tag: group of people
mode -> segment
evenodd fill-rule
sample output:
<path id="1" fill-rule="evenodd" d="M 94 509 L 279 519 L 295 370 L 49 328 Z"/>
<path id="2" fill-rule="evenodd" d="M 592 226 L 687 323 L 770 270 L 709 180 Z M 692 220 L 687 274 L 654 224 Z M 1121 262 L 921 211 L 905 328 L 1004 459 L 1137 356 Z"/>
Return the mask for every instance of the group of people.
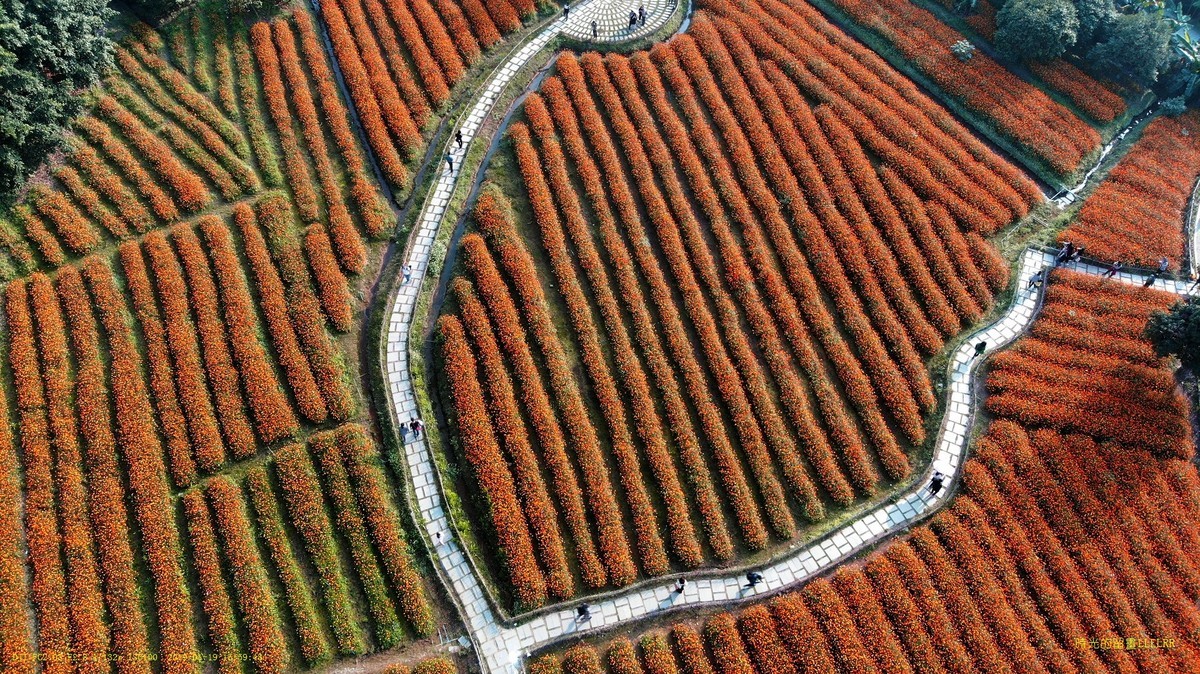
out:
<path id="1" fill-rule="evenodd" d="M 644 26 L 646 22 L 647 14 L 643 4 L 640 3 L 637 11 L 630 10 L 628 28 L 632 29 L 639 25 Z M 598 39 L 599 33 L 598 21 L 594 20 L 590 23 L 593 39 Z M 563 15 L 564 19 L 569 19 L 570 7 L 569 3 L 563 5 Z"/>
<path id="2" fill-rule="evenodd" d="M 1080 261 L 1085 249 L 1084 245 L 1076 247 L 1071 241 L 1066 241 L 1055 255 L 1052 269 L 1064 264 Z M 1161 257 L 1156 268 L 1147 278 L 1143 285 L 1148 288 L 1153 285 L 1155 281 L 1168 271 L 1170 263 L 1169 258 Z M 1049 268 L 1043 268 L 1031 277 L 1027 285 L 1027 289 L 1039 288 L 1046 282 Z M 1115 277 L 1125 266 L 1122 261 L 1118 260 L 1108 265 L 1101 277 L 1106 279 Z M 1193 283 L 1190 292 L 1200 286 L 1200 277 L 1193 275 Z"/>

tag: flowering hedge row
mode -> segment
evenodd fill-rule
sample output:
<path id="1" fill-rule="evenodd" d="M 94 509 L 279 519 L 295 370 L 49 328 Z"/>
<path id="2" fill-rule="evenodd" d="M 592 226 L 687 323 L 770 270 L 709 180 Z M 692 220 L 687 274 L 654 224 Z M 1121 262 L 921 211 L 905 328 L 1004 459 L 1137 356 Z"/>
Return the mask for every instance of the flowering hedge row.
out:
<path id="1" fill-rule="evenodd" d="M 284 287 L 291 322 L 306 356 L 328 411 L 335 419 L 346 420 L 354 413 L 354 401 L 344 378 L 344 373 L 335 344 L 325 329 L 325 323 L 300 246 L 293 230 L 294 224 L 288 203 L 281 195 L 271 193 L 257 203 L 257 224 L 267 232 Z M 255 224 L 252 220 L 247 219 L 238 226 Z"/>
<path id="2" fill-rule="evenodd" d="M 592 89 L 598 96 L 633 168 L 634 179 L 669 264 L 673 285 L 680 290 L 686 312 L 699 337 L 719 392 L 746 438 L 761 442 L 751 411 L 752 404 L 769 429 L 779 432 L 782 422 L 765 386 L 765 381 L 740 326 L 734 329 L 735 311 L 719 282 L 708 285 L 719 299 L 718 313 L 742 376 L 734 366 L 709 311 L 676 222 L 654 180 L 654 172 L 637 131 L 649 115 L 640 100 L 627 102 L 638 125 L 626 114 L 621 96 L 604 70 L 604 60 L 587 56 L 582 61 Z M 718 409 L 712 401 L 706 383 L 671 298 L 671 289 L 649 249 L 635 245 L 634 253 L 662 316 L 673 319 L 665 332 L 672 355 L 683 372 L 688 397 L 700 407 L 699 419 L 720 466 L 738 465 Z M 718 559 L 727 559 L 734 554 L 719 499 L 702 453 L 683 450 L 684 472 L 695 496 L 709 545 Z M 765 531 L 744 482 L 729 480 L 729 492 L 739 523 L 748 523 L 742 534 L 750 548 L 765 544 Z M 818 450 L 823 440 L 810 424 L 797 424 L 805 442 Z M 639 220 L 626 217 L 623 222 L 635 242 L 648 237 Z M 682 203 L 679 185 L 672 171 L 666 189 L 675 209 Z M 712 257 L 705 255 L 696 261 L 707 284 L 713 278 Z M 627 67 L 612 76 L 624 88 L 633 83 Z M 784 394 L 785 405 L 796 404 L 795 387 Z M 695 223 L 690 210 L 684 216 L 689 237 Z M 577 68 L 565 64 L 561 71 L 572 81 Z M 539 106 L 531 102 L 526 111 L 533 118 Z M 655 155 L 655 166 L 662 171 L 664 156 Z M 817 464 L 817 472 L 825 479 L 825 465 Z M 651 151 L 662 151 L 661 143 L 651 146 Z M 594 117 L 587 128 L 598 130 Z M 795 382 L 789 378 L 781 387 Z"/>
<path id="3" fill-rule="evenodd" d="M 210 6 L 207 10 L 207 19 L 212 33 L 213 65 L 217 81 L 217 102 L 224 113 L 230 117 L 237 118 L 239 114 L 235 84 L 235 79 L 231 63 L 230 34 L 225 15 L 214 6 Z"/>
<path id="4" fill-rule="evenodd" d="M 349 545 L 349 553 L 374 625 L 377 644 L 384 649 L 394 647 L 403 639 L 403 631 L 377 558 L 369 537 L 361 510 L 356 501 L 342 462 L 333 431 L 323 431 L 308 437 L 309 452 L 315 456 L 317 468 L 324 484 L 324 493 L 332 504 L 333 520 L 342 537 Z M 320 484 L 313 484 L 316 489 L 321 490 Z"/>
<path id="5" fill-rule="evenodd" d="M 154 225 L 154 218 L 137 197 L 99 157 L 95 150 L 88 145 L 78 144 L 71 153 L 69 160 L 78 170 L 86 184 L 96 189 L 107 198 L 110 203 L 114 205 L 123 222 L 136 232 L 144 232 Z M 117 236 L 116 230 L 110 230 Z"/>
<path id="6" fill-rule="evenodd" d="M 537 437 L 542 459 L 548 470 L 557 500 L 574 543 L 576 556 L 584 583 L 591 587 L 601 587 L 607 583 L 607 573 L 597 554 L 588 521 L 578 476 L 567 455 L 564 436 L 536 365 L 515 307 L 505 289 L 495 282 L 498 277 L 476 275 L 476 280 L 487 303 L 487 310 L 465 280 L 452 286 L 462 320 L 479 349 L 484 351 L 487 331 L 493 329 L 500 351 L 512 365 L 512 376 L 528 419 Z M 477 202 L 473 215 L 477 223 L 503 217 L 495 194 L 486 191 Z M 464 250 L 470 251 L 472 262 L 480 268 L 479 256 L 486 254 L 486 245 L 477 237 L 468 236 L 464 241 Z M 523 465 L 520 457 L 514 457 L 520 473 L 531 474 Z M 561 588 L 559 582 L 552 573 L 550 587 Z M 497 390 L 501 382 L 489 381 L 489 390 Z M 536 491 L 536 483 L 531 481 L 527 486 Z M 485 311 L 492 312 L 492 326 Z M 545 531 L 534 522 L 535 530 Z"/>
<path id="7" fill-rule="evenodd" d="M 193 449 L 221 447 L 221 440 L 206 398 L 195 397 L 204 389 L 186 389 L 177 397 L 175 377 L 199 377 L 198 360 L 190 360 L 194 352 L 178 351 L 189 359 L 172 367 L 171 354 L 184 345 L 168 341 L 171 331 L 162 321 L 148 276 L 140 247 L 134 242 L 127 242 L 120 247 L 120 256 L 128 290 L 132 297 L 134 314 L 140 326 L 146 348 L 151 390 L 166 442 L 171 477 L 176 487 L 184 487 L 196 480 L 196 462 L 198 454 Z M 185 418 L 185 411 L 201 410 L 203 421 Z M 221 459 L 210 454 L 201 460 L 210 465 L 218 465 Z M 194 446 L 189 439 L 189 431 L 195 440 Z"/>
<path id="8" fill-rule="evenodd" d="M 117 166 L 138 191 L 139 195 L 148 202 L 155 215 L 164 222 L 173 222 L 179 218 L 179 212 L 172 198 L 158 185 L 156 181 L 122 142 L 113 135 L 109 127 L 98 119 L 88 116 L 77 120 L 75 125 L 92 144 L 99 147 L 105 156 Z"/>
<path id="9" fill-rule="evenodd" d="M 451 289 L 459 307 L 459 317 L 475 349 L 481 376 L 480 385 L 487 393 L 487 407 L 495 432 L 512 464 L 516 489 L 529 525 L 539 559 L 546 573 L 547 590 L 552 596 L 562 599 L 574 596 L 575 589 L 557 523 L 558 512 L 548 493 L 537 456 L 533 453 L 509 375 L 503 359 L 503 354 L 483 308 L 470 283 L 460 277 L 452 283 Z"/>
<path id="10" fill-rule="evenodd" d="M 143 243 L 143 249 L 150 262 L 154 288 L 161 304 L 169 345 L 172 350 L 179 393 L 188 419 L 198 466 L 206 472 L 213 472 L 226 462 L 227 457 L 224 443 L 230 439 L 219 435 L 218 417 L 220 401 L 210 400 L 208 393 L 208 378 L 201 350 L 200 335 L 190 316 L 187 287 L 177 259 L 164 235 L 157 231 L 147 235 Z"/>
<path id="11" fill-rule="evenodd" d="M 300 412 L 309 422 L 320 423 L 328 417 L 328 411 L 306 356 L 300 345 L 291 318 L 284 288 L 257 223 L 256 216 L 252 208 L 245 204 L 236 204 L 233 210 L 234 221 L 242 237 L 244 253 L 252 272 L 259 302 L 274 348 Z"/>
<path id="12" fill-rule="evenodd" d="M 189 302 L 196 320 L 195 324 L 200 341 L 208 378 L 213 391 L 215 404 L 227 445 L 235 459 L 245 458 L 255 452 L 255 440 L 241 392 L 242 375 L 234 365 L 226 333 L 227 329 L 220 312 L 221 303 L 208 260 L 192 227 L 181 223 L 172 229 L 172 238 L 187 281 Z M 271 371 L 269 364 L 247 362 L 248 368 L 246 374 L 263 375 Z M 280 428 L 295 427 L 286 421 L 270 421 L 264 416 L 265 428 L 273 436 Z M 213 223 L 221 222 L 214 216 L 206 216 L 201 220 Z M 167 274 L 173 273 L 174 265 L 166 265 Z M 236 336 L 248 336 L 243 332 Z M 271 382 L 262 382 L 267 387 Z"/>
<path id="13" fill-rule="evenodd" d="M 1034 86 L 1021 80 L 986 54 L 979 54 L 965 63 L 952 54 L 949 46 L 962 39 L 961 34 L 942 23 L 926 10 L 912 7 L 906 0 L 888 0 L 878 3 L 866 3 L 859 0 L 836 0 L 838 5 L 866 28 L 878 31 L 883 24 L 898 27 L 887 30 L 883 35 L 921 71 L 932 79 L 949 95 L 960 100 L 970 109 L 982 115 L 1001 132 L 1032 153 L 1061 175 L 1068 175 L 1078 168 L 1083 159 L 1100 145 L 1098 133 Z"/>
<path id="14" fill-rule="evenodd" d="M 104 204 L 99 195 L 79 174 L 74 168 L 65 165 L 56 170 L 54 176 L 62 183 L 66 190 L 92 219 L 99 223 L 108 233 L 117 238 L 123 238 L 130 235 L 126 224 L 111 211 L 108 206 Z"/>
<path id="15" fill-rule="evenodd" d="M 344 655 L 358 655 L 366 650 L 357 626 L 358 616 L 350 597 L 349 583 L 342 565 L 332 526 L 325 511 L 323 491 L 304 444 L 290 444 L 273 452 L 275 468 L 290 517 L 313 564 L 339 652 Z"/>
<path id="16" fill-rule="evenodd" d="M 1175 118 L 1160 117 L 1151 122 L 1133 148 L 1086 201 L 1076 220 L 1059 238 L 1087 248 L 1087 255 L 1106 260 L 1115 260 L 1155 268 L 1161 258 L 1168 258 L 1171 270 L 1178 270 L 1184 258 L 1186 214 L 1193 188 L 1200 173 L 1200 114 L 1191 112 Z"/>
<path id="17" fill-rule="evenodd" d="M 140 156 L 152 166 L 158 175 L 171 189 L 183 210 L 196 213 L 211 202 L 212 195 L 199 177 L 179 161 L 163 141 L 155 136 L 131 113 L 126 110 L 113 98 L 106 96 L 100 99 L 97 109 L 102 116 L 115 125 L 137 150 Z"/>
<path id="18" fill-rule="evenodd" d="M 498 330 L 509 330 L 521 326 L 514 301 L 527 321 L 535 344 L 547 363 L 549 372 L 548 383 L 560 411 L 565 435 L 571 438 L 582 476 L 582 482 L 592 519 L 596 522 L 598 546 L 611 583 L 619 586 L 631 583 L 636 573 L 608 472 L 600 451 L 595 430 L 592 426 L 551 319 L 532 259 L 519 238 L 510 216 L 476 211 L 475 222 L 488 237 L 508 275 L 513 280 L 516 298 L 510 297 L 490 252 L 481 237 L 464 237 L 465 262 Z M 520 342 L 510 338 L 505 340 L 505 350 L 511 354 Z"/>
<path id="19" fill-rule="evenodd" d="M 212 216 L 200 219 L 199 226 L 212 261 L 212 270 L 220 290 L 220 306 L 223 312 L 228 340 L 250 411 L 254 419 L 258 439 L 264 443 L 270 443 L 285 437 L 292 437 L 299 429 L 298 421 L 277 379 L 273 365 L 265 347 L 259 339 L 257 314 L 240 266 L 240 261 L 228 227 L 219 219 Z M 181 248 L 192 248 L 199 243 L 190 229 L 178 230 L 183 236 L 176 235 L 176 244 Z"/>
<path id="20" fill-rule="evenodd" d="M 257 670 L 264 672 L 281 672 L 286 670 L 289 659 L 284 636 L 267 575 L 258 551 L 242 491 L 233 480 L 225 476 L 218 476 L 207 483 L 205 493 L 213 511 L 213 523 L 220 536 L 222 555 L 225 559 L 240 614 L 248 632 L 247 651 Z"/>
<path id="21" fill-rule="evenodd" d="M 350 128 L 347 111 L 328 63 L 324 45 L 320 42 L 308 13 L 298 12 L 292 16 L 299 32 L 304 61 L 316 86 L 325 120 L 344 161 L 350 182 L 350 193 L 367 236 L 378 237 L 386 235 L 395 223 L 391 209 L 368 178 L 362 151 L 358 143 L 358 138 Z M 387 154 L 371 139 L 377 161 L 386 176 L 396 185 L 403 183 L 405 178 L 391 176 L 397 165 L 403 170 L 402 163 L 394 148 Z"/>
<path id="22" fill-rule="evenodd" d="M 295 555 L 266 469 L 261 465 L 253 465 L 246 471 L 245 484 L 254 513 L 257 529 L 266 549 L 276 576 L 279 580 L 297 636 L 302 657 L 310 667 L 329 660 L 330 652 L 309 587 Z M 360 652 L 364 648 L 357 631 L 348 630 L 334 633 L 341 651 L 348 653 Z"/>
<path id="23" fill-rule="evenodd" d="M 479 46 L 485 49 L 489 48 L 501 39 L 500 31 L 483 5 L 483 0 L 461 0 L 462 9 L 465 13 L 471 28 L 478 39 Z M 453 0 L 440 0 L 445 3 L 449 3 Z"/>
<path id="24" fill-rule="evenodd" d="M 1095 120 L 1104 123 L 1111 123 L 1126 110 L 1125 99 L 1108 89 L 1104 85 L 1064 59 L 1060 58 L 1047 62 L 1032 61 L 1025 63 L 1048 87 L 1066 96 L 1080 109 Z"/>
<path id="25" fill-rule="evenodd" d="M 305 233 L 304 242 L 305 253 L 313 273 L 322 307 L 336 330 L 346 332 L 350 330 L 353 317 L 353 299 L 347 279 L 339 266 L 327 234 L 323 226 L 317 223 L 309 226 Z"/>
<path id="26" fill-rule="evenodd" d="M 87 492 L 81 467 L 81 452 L 76 415 L 71 396 L 70 358 L 62 312 L 51 281 L 44 274 L 36 273 L 30 279 L 28 288 L 40 356 L 40 371 L 47 403 L 46 415 L 48 419 L 54 457 L 54 474 L 57 507 L 65 561 L 66 587 L 73 648 L 86 662 L 84 668 L 95 667 L 107 654 L 108 630 L 102 617 L 103 609 L 99 572 L 93 551 L 94 541 L 87 510 Z"/>
<path id="27" fill-rule="evenodd" d="M 232 674 L 241 671 L 241 659 L 242 649 L 238 635 L 238 628 L 231 599 L 225 583 L 218 553 L 217 544 L 207 503 L 202 492 L 198 490 L 192 490 L 185 493 L 181 499 L 189 536 L 191 559 L 196 569 L 199 583 L 201 605 L 207 620 L 207 632 L 215 660 L 216 670 L 222 674 Z"/>
<path id="28" fill-rule="evenodd" d="M 166 672 L 195 672 L 197 668 L 189 656 L 197 651 L 196 638 L 190 618 L 192 606 L 184 573 L 184 565 L 163 460 L 163 451 L 157 438 L 150 401 L 143 381 L 141 359 L 128 323 L 123 299 L 115 284 L 112 268 L 100 258 L 93 256 L 84 261 L 84 275 L 106 335 L 111 359 L 110 379 L 118 440 L 128 477 L 134 512 L 153 585 L 160 637 L 160 653 Z"/>
<path id="29" fill-rule="evenodd" d="M 386 13 L 379 0 L 361 0 L 366 5 L 366 9 L 375 27 L 379 41 L 394 73 L 400 72 L 400 80 L 415 83 L 418 77 L 422 88 L 422 100 L 432 109 L 441 108 L 450 97 L 446 79 L 431 53 L 420 28 L 408 8 L 404 4 L 387 3 Z M 404 56 L 406 51 L 415 69 L 414 77 Z M 387 20 L 390 14 L 391 23 Z M 391 30 L 394 24 L 396 31 Z"/>
<path id="30" fill-rule="evenodd" d="M 38 650 L 50 658 L 62 658 L 62 662 L 48 662 L 49 668 L 57 672 L 68 671 L 66 658 L 71 648 L 65 576 L 60 552 L 61 534 L 55 509 L 53 467 L 48 424 L 45 411 L 46 404 L 35 341 L 33 320 L 30 314 L 28 284 L 23 280 L 16 280 L 5 289 L 5 313 L 10 335 L 8 354 L 17 396 L 18 416 L 25 482 L 24 487 L 25 534 L 31 578 L 30 596 L 36 611 L 38 631 Z"/>
<path id="31" fill-rule="evenodd" d="M 269 135 L 258 103 L 259 85 L 255 63 L 251 53 L 247 31 L 239 26 L 233 32 L 233 54 L 237 77 L 237 93 L 254 157 L 265 185 L 271 188 L 283 188 L 284 179 L 279 167 L 274 144 Z"/>
<path id="32" fill-rule="evenodd" d="M 320 219 L 316 193 L 313 187 L 313 180 L 300 143 L 295 134 L 286 91 L 282 79 L 280 62 L 271 39 L 272 31 L 269 23 L 261 22 L 251 26 L 251 43 L 259 68 L 263 94 L 282 149 L 285 171 L 292 198 L 301 219 L 306 222 L 316 222 Z"/>
<path id="33" fill-rule="evenodd" d="M 358 0 L 335 0 L 320 4 L 320 12 L 329 31 L 331 40 L 349 89 L 355 97 L 356 105 L 364 116 L 368 125 L 374 123 L 376 109 L 397 148 L 405 158 L 412 158 L 423 143 L 419 128 L 423 120 L 405 104 L 389 74 L 370 29 L 356 4 Z M 364 109 L 359 101 L 365 101 L 369 94 L 375 102 Z"/>
<path id="34" fill-rule="evenodd" d="M 63 192 L 51 190 L 43 186 L 34 186 L 29 193 L 29 200 L 33 207 L 44 219 L 52 224 L 57 235 L 72 253 L 83 254 L 100 243 L 100 236 L 88 219 Z"/>
<path id="35" fill-rule="evenodd" d="M 454 418 L 462 448 L 480 488 L 480 497 L 494 525 L 494 531 L 499 547 L 499 556 L 508 574 L 517 606 L 523 610 L 536 608 L 546 602 L 545 580 L 536 560 L 528 524 L 517 497 L 512 475 L 494 435 L 483 398 L 474 357 L 460 321 L 452 316 L 443 316 L 438 323 L 444 370 L 454 408 Z"/>
<path id="36" fill-rule="evenodd" d="M 389 498 L 391 488 L 381 464 L 379 450 L 357 424 L 345 424 L 336 430 L 337 448 L 349 477 L 353 482 L 355 495 L 362 510 L 372 539 L 380 555 L 386 573 L 399 600 L 399 607 L 406 621 L 418 635 L 426 636 L 434 632 L 435 624 L 422 582 L 414 566 L 406 544 L 401 525 L 401 516 Z"/>
<path id="37" fill-rule="evenodd" d="M 285 79 L 291 92 L 291 98 L 300 119 L 303 135 L 319 179 L 328 217 L 329 229 L 342 266 L 350 273 L 361 272 L 366 261 L 366 250 L 345 203 L 339 182 L 325 141 L 323 128 L 295 47 L 295 38 L 287 21 L 280 18 L 274 22 L 274 35 Z"/>
<path id="38" fill-rule="evenodd" d="M 480 45 L 483 40 L 483 36 L 476 36 L 471 23 L 464 14 L 466 2 L 461 5 L 454 0 L 431 0 L 433 7 L 441 17 L 445 28 L 462 58 L 464 65 L 468 66 L 477 62 L 481 54 Z"/>
<path id="39" fill-rule="evenodd" d="M 22 488 L 20 469 L 21 462 L 10 424 L 9 406 L 6 398 L 0 401 L 0 418 L 5 422 L 0 428 L 0 500 L 0 560 L 0 604 L 7 606 L 25 605 L 29 601 L 30 591 L 26 576 L 26 543 L 22 538 Z M 9 611 L 0 617 L 0 667 L 21 674 L 30 674 L 34 669 L 30 624 L 25 612 Z M 114 650 L 122 651 L 129 643 L 118 630 L 114 630 Z M 98 494 L 112 483 L 94 486 Z M 10 338 L 15 334 L 10 323 Z M 12 357 L 11 345 L 8 356 Z"/>

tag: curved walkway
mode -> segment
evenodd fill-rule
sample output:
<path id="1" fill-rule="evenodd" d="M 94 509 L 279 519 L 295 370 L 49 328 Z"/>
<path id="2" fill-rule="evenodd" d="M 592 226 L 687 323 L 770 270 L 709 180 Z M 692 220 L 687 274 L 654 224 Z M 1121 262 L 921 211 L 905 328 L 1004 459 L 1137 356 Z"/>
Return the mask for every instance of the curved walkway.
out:
<path id="1" fill-rule="evenodd" d="M 691 576 L 683 593 L 675 593 L 673 583 L 665 580 L 591 603 L 589 621 L 577 622 L 574 605 L 510 626 L 498 620 L 472 564 L 456 540 L 445 508 L 433 459 L 424 437 L 407 442 L 405 458 L 422 524 L 448 588 L 458 606 L 485 674 L 521 671 L 525 655 L 557 641 L 682 608 L 720 605 L 772 594 L 823 573 L 882 538 L 905 529 L 938 509 L 953 491 L 966 450 L 976 409 L 974 394 L 977 363 L 1020 336 L 1035 317 L 1041 302 L 1040 289 L 1027 289 L 1028 278 L 1053 262 L 1053 253 L 1031 248 L 1023 254 L 1011 306 L 999 320 L 966 339 L 953 355 L 948 366 L 947 406 L 931 466 L 913 490 L 758 570 L 764 579 L 755 587 L 746 587 L 743 575 Z M 416 279 L 424 279 L 432 243 L 463 168 L 460 164 L 483 121 L 492 110 L 500 94 L 522 66 L 558 34 L 591 35 L 591 21 L 629 14 L 626 6 L 639 0 L 585 0 L 572 8 L 569 19 L 560 18 L 514 53 L 499 69 L 460 126 L 465 146 L 449 150 L 456 171 L 443 170 L 425 205 L 405 258 Z M 420 282 L 403 285 L 389 308 L 385 363 L 390 403 L 396 423 L 403 423 L 418 414 L 408 367 L 408 338 Z M 656 13 L 634 37 L 650 33 L 665 22 L 674 6 L 673 0 L 648 0 L 647 9 Z M 1160 278 L 1153 285 L 1162 290 L 1183 294 L 1188 282 Z M 935 469 L 946 476 L 946 485 L 937 495 L 930 492 L 927 477 Z M 1100 274 L 1103 268 L 1077 263 L 1066 266 L 1085 273 Z M 1126 283 L 1144 283 L 1145 276 L 1122 272 L 1118 278 Z M 986 343 L 982 359 L 974 352 L 980 341 Z"/>

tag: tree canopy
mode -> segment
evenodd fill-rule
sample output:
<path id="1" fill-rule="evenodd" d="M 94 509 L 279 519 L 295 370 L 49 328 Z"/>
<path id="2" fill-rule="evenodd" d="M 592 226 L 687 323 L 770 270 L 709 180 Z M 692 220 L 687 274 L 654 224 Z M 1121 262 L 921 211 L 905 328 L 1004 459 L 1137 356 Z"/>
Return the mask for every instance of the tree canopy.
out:
<path id="1" fill-rule="evenodd" d="M 112 44 L 106 33 L 106 24 L 112 15 L 106 0 L 0 0 L 0 102 L 0 194 L 7 195 L 20 186 L 31 171 L 62 142 L 62 126 L 78 113 L 83 103 L 79 90 L 93 85 L 112 62 Z"/>
<path id="2" fill-rule="evenodd" d="M 1021 59 L 1047 60 L 1059 57 L 1076 42 L 1079 28 L 1079 18 L 1074 4 L 1068 0 L 1010 0 L 998 11 L 995 38 L 996 46 L 1010 58 Z"/>
<path id="3" fill-rule="evenodd" d="M 1193 296 L 1176 303 L 1167 313 L 1159 312 L 1152 316 L 1146 328 L 1146 335 L 1154 345 L 1157 354 L 1162 357 L 1173 355 L 1179 358 L 1183 366 L 1193 370 L 1200 366 L 1200 297 Z"/>
<path id="4" fill-rule="evenodd" d="M 1170 41 L 1172 29 L 1162 16 L 1151 12 L 1143 12 L 1129 15 L 1123 14 L 1117 15 L 1107 28 L 1104 41 L 1095 45 L 1087 54 L 1087 60 L 1097 69 L 1126 75 L 1143 86 L 1151 86 L 1157 79 L 1158 73 L 1170 56 Z"/>

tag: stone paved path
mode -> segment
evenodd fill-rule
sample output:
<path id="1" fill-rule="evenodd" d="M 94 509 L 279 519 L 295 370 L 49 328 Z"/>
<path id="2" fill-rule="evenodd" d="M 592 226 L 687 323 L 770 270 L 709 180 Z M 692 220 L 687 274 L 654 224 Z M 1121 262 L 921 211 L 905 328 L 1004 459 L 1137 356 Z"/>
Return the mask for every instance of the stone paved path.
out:
<path id="1" fill-rule="evenodd" d="M 930 469 L 945 474 L 945 485 L 938 494 L 930 493 L 928 472 L 911 491 L 810 544 L 758 569 L 764 579 L 755 588 L 746 587 L 744 575 L 690 576 L 684 593 L 675 593 L 673 580 L 644 586 L 590 604 L 590 621 L 576 621 L 575 605 L 535 617 L 515 626 L 502 624 L 489 603 L 475 570 L 457 541 L 444 507 L 439 479 L 425 438 L 409 439 L 405 451 L 414 494 L 427 539 L 459 608 L 485 674 L 521 672 L 525 655 L 556 641 L 681 608 L 720 605 L 773 593 L 824 572 L 882 538 L 902 530 L 937 509 L 953 490 L 967 446 L 974 417 L 974 375 L 979 359 L 975 354 L 976 344 L 985 342 L 984 358 L 1019 337 L 1035 317 L 1040 301 L 1040 289 L 1026 289 L 1029 277 L 1052 262 L 1053 254 L 1032 248 L 1024 253 L 1012 303 L 1005 316 L 968 338 L 951 358 L 946 392 L 948 403 Z M 412 267 L 414 280 L 401 288 L 390 305 L 385 358 L 390 402 L 397 422 L 405 423 L 417 413 L 408 366 L 408 342 L 413 310 L 428 264 L 430 248 L 462 170 L 461 163 L 483 120 L 491 111 L 501 91 L 522 67 L 556 35 L 589 36 L 592 19 L 611 28 L 613 19 L 626 24 L 630 0 L 586 0 L 573 6 L 568 19 L 559 19 L 521 46 L 498 70 L 460 126 L 465 147 L 448 149 L 456 171 L 449 173 L 443 159 L 440 177 L 425 206 L 404 261 Z M 673 6 L 673 0 L 649 0 L 647 10 L 655 13 L 646 28 L 614 39 L 637 37 L 662 25 Z M 1190 283 L 1161 278 L 1154 283 L 1157 288 L 1182 294 Z M 1091 274 L 1103 273 L 1103 268 L 1077 263 L 1067 266 Z M 1146 277 L 1122 272 L 1118 277 L 1122 282 L 1142 284 Z"/>

